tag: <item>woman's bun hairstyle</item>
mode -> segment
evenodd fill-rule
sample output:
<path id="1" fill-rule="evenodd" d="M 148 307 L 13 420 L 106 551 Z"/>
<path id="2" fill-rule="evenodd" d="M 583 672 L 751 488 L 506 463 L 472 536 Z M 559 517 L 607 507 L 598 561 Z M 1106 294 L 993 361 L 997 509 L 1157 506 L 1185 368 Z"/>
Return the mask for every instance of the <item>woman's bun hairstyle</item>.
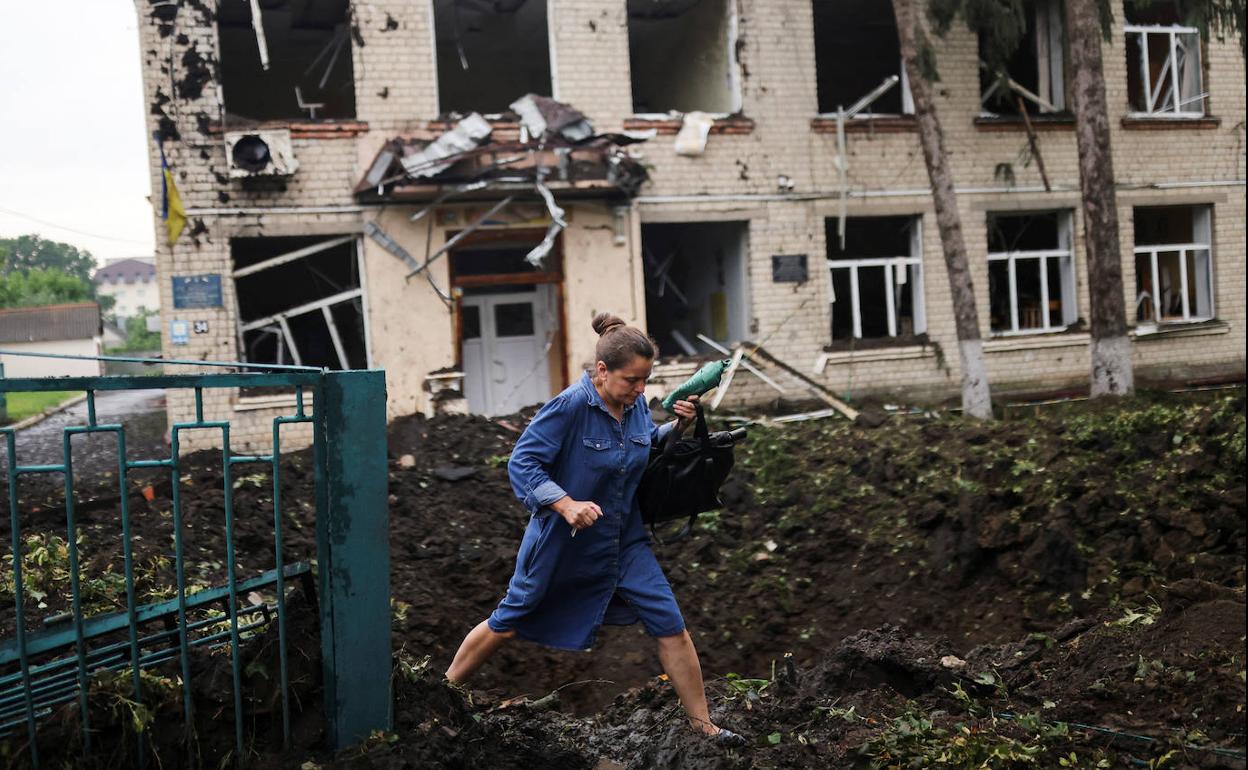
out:
<path id="1" fill-rule="evenodd" d="M 627 325 L 623 320 L 611 313 L 601 312 L 592 319 L 592 328 L 599 336 L 595 352 L 596 360 L 603 362 L 609 370 L 617 370 L 627 365 L 637 356 L 651 360 L 658 356 L 658 347 L 654 340 L 641 330 Z"/>
<path id="2" fill-rule="evenodd" d="M 601 336 L 617 328 L 626 326 L 625 322 L 618 317 L 609 313 L 604 312 L 596 314 L 592 322 L 592 329 L 600 336 Z"/>

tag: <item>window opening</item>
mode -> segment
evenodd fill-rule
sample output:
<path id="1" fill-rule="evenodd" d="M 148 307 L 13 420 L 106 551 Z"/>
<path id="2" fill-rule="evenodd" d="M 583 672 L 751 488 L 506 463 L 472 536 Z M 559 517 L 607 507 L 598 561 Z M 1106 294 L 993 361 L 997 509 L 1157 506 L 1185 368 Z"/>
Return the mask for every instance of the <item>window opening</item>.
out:
<path id="1" fill-rule="evenodd" d="M 441 113 L 473 113 L 498 114 L 508 112 L 511 103 L 525 94 L 552 96 L 551 59 L 548 36 L 546 0 L 433 0 L 439 101 Z"/>
<path id="2" fill-rule="evenodd" d="M 1002 335 L 1062 331 L 1077 320 L 1077 309 L 1072 244 L 1072 217 L 1070 212 L 1041 212 L 1024 214 L 988 214 L 988 249 L 990 314 L 991 332 Z"/>
<path id="3" fill-rule="evenodd" d="M 991 72 L 981 65 L 981 104 L 986 115 L 1019 115 L 1019 97 L 1029 114 L 1066 112 L 1066 43 L 1061 0 L 1035 0 L 1027 5 L 1028 26 L 1017 48 L 1005 67 L 1005 73 Z M 981 36 L 981 48 L 986 44 Z"/>
<path id="4" fill-rule="evenodd" d="M 238 314 L 239 343 L 243 361 L 256 363 L 295 364 L 340 370 L 369 368 L 365 298 L 361 281 L 362 267 L 357 236 L 350 235 L 331 238 L 295 237 L 235 238 L 230 241 Z"/>
<path id="5" fill-rule="evenodd" d="M 1126 17 L 1127 84 L 1130 109 L 1139 116 L 1202 117 L 1206 111 L 1201 54 L 1201 41 L 1199 28 L 1183 25 L 1174 4 L 1160 3 L 1143 4 L 1129 1 L 1125 5 Z"/>
<path id="6" fill-rule="evenodd" d="M 748 222 L 703 222 L 692 223 L 643 224 L 642 229 L 647 327 L 665 353 L 695 355 L 712 352 L 713 348 L 697 339 L 700 334 L 728 347 L 747 338 L 747 314 L 746 267 L 748 235 Z"/>
<path id="7" fill-rule="evenodd" d="M 730 0 L 628 0 L 628 29 L 633 108 L 635 114 L 658 114 L 699 111 L 716 114 L 730 114 L 740 110 L 740 100 L 735 49 L 736 45 L 735 16 Z"/>
<path id="8" fill-rule="evenodd" d="M 842 249 L 836 232 L 837 219 L 825 219 L 828 256 L 833 343 L 850 339 L 878 339 L 914 337 L 926 333 L 922 288 L 921 221 L 918 217 L 852 217 L 845 220 L 845 245 Z"/>
<path id="9" fill-rule="evenodd" d="M 1137 295 L 1135 305 L 1137 323 L 1143 325 L 1165 323 L 1206 321 L 1214 318 L 1211 242 L 1211 212 L 1208 206 L 1195 207 L 1144 207 L 1135 209 L 1135 264 Z"/>
<path id="10" fill-rule="evenodd" d="M 840 108 L 848 108 L 893 76 L 901 79 L 901 87 L 888 90 L 855 117 L 913 114 L 913 106 L 902 60 L 894 16 L 890 3 L 873 0 L 814 0 L 812 6 L 814 21 L 818 109 L 821 114 L 834 114 Z"/>
<path id="11" fill-rule="evenodd" d="M 231 124 L 243 120 L 341 119 L 355 117 L 354 80 L 346 0 L 306 0 L 302 2 L 265 3 L 257 26 L 251 12 L 262 4 L 242 2 L 219 3 L 218 9 L 218 33 L 221 52 L 221 80 L 225 110 Z"/>

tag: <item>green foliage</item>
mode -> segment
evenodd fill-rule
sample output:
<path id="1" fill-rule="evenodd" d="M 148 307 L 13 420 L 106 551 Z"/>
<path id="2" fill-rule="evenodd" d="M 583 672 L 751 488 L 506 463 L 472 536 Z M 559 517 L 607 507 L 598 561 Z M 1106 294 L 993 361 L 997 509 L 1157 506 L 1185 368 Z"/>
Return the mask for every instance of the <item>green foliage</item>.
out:
<path id="1" fill-rule="evenodd" d="M 25 235 L 10 239 L 0 239 L 0 275 L 7 276 L 13 273 L 25 273 L 36 270 L 49 270 L 77 278 L 90 287 L 96 262 L 91 253 L 68 244 L 44 239 L 36 235 Z"/>
<path id="2" fill-rule="evenodd" d="M 92 278 L 97 263 L 91 253 L 68 244 L 44 239 L 36 235 L 24 235 L 16 238 L 0 239 L 0 307 L 26 307 L 75 302 L 96 301 L 105 313 L 113 307 L 115 300 L 110 296 L 98 295 Z"/>
<path id="3" fill-rule="evenodd" d="M 743 699 L 744 706 L 748 710 L 761 703 L 762 695 L 774 682 L 770 679 L 745 678 L 735 673 L 728 673 L 722 682 L 727 686 L 723 696 L 727 700 Z M 773 663 L 773 680 L 774 678 L 774 661 Z M 775 746 L 778 740 L 771 744 Z"/>
<path id="4" fill-rule="evenodd" d="M 870 767 L 880 769 L 926 768 L 936 766 L 952 768 L 1007 768 L 1038 767 L 1043 748 L 1039 743 L 1025 742 L 991 731 L 975 729 L 961 722 L 949 728 L 937 726 L 929 716 L 918 712 L 910 712 L 894 719 L 887 729 L 862 747 L 862 753 L 871 760 Z"/>
<path id="5" fill-rule="evenodd" d="M 28 307 L 90 301 L 94 299 L 94 285 L 74 275 L 43 268 L 34 268 L 25 272 L 11 272 L 0 276 L 0 307 Z"/>
<path id="6" fill-rule="evenodd" d="M 36 414 L 42 413 L 46 409 L 55 406 L 78 394 L 73 391 L 50 391 L 48 392 L 18 392 L 6 394 L 7 410 L 6 418 L 9 423 L 14 423 Z"/>
<path id="7" fill-rule="evenodd" d="M 127 318 L 124 331 L 126 335 L 124 344 L 117 347 L 111 348 L 109 352 L 133 352 L 159 350 L 161 345 L 161 336 L 158 331 L 154 332 L 147 329 L 147 319 L 157 313 L 141 307 L 135 316 Z"/>
<path id="8" fill-rule="evenodd" d="M 938 711 L 928 714 L 912 708 L 886 725 L 882 731 L 858 750 L 872 770 L 904 770 L 937 767 L 953 770 L 1067 767 L 1078 768 L 1109 768 L 1111 764 L 1101 751 L 1080 755 L 1069 748 L 1070 734 L 1068 725 L 1060 722 L 1048 722 L 1035 713 L 1021 715 L 1017 719 L 1005 720 L 994 717 L 954 722 L 950 716 Z"/>
<path id="9" fill-rule="evenodd" d="M 24 538 L 22 552 L 22 583 L 24 605 L 43 609 L 47 607 L 49 597 L 60 597 L 68 608 L 71 594 L 71 569 L 67 539 L 51 533 L 31 533 Z M 125 575 L 115 571 L 112 564 L 106 564 L 102 571 L 88 571 L 81 566 L 86 563 L 83 535 L 79 532 L 76 544 L 80 566 L 79 585 L 81 608 L 85 616 L 126 607 L 126 592 Z M 136 602 L 153 601 L 169 598 L 174 592 L 173 587 L 160 584 L 158 576 L 168 568 L 168 557 L 158 556 L 135 566 Z M 0 556 L 0 601 L 11 605 L 15 600 L 15 587 L 12 551 Z"/>
<path id="10" fill-rule="evenodd" d="M 1022 0 L 929 0 L 928 11 L 937 35 L 944 36 L 957 18 L 963 19 L 969 28 L 980 36 L 980 57 L 992 72 L 1002 69 L 1017 49 L 1028 26 L 1029 6 Z"/>

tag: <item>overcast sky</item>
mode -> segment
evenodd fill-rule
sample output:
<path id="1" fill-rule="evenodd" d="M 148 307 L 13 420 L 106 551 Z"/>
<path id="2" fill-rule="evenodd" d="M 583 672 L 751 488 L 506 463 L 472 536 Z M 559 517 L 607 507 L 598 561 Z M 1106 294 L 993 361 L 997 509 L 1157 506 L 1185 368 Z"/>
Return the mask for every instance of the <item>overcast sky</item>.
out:
<path id="1" fill-rule="evenodd" d="M 140 61 L 134 0 L 0 0 L 0 238 L 32 233 L 87 249 L 102 263 L 108 257 L 153 256 L 154 241 Z"/>

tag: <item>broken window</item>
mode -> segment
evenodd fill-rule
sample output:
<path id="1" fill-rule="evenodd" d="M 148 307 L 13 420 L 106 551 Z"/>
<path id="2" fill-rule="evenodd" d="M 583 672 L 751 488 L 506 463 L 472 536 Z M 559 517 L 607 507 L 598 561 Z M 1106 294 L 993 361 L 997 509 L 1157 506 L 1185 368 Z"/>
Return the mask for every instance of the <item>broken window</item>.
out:
<path id="1" fill-rule="evenodd" d="M 289 237 L 235 238 L 230 241 L 238 314 L 238 325 L 242 360 L 249 362 L 305 365 L 339 370 L 368 368 L 369 361 L 361 264 L 357 235 L 327 237 Z"/>
<path id="2" fill-rule="evenodd" d="M 1072 215 L 1067 211 L 1015 214 L 988 214 L 988 257 L 991 331 L 998 334 L 1036 333 L 1063 330 L 1078 319 L 1072 246 Z"/>
<path id="3" fill-rule="evenodd" d="M 548 39 L 546 0 L 433 0 L 439 101 L 441 113 L 470 113 L 497 114 L 506 112 L 513 101 L 529 93 L 545 96 L 552 95 L 551 60 Z"/>
<path id="4" fill-rule="evenodd" d="M 642 228 L 647 328 L 665 352 L 695 355 L 712 351 L 712 347 L 699 339 L 700 334 L 726 347 L 747 337 L 746 265 L 748 222 L 703 222 L 697 223 L 646 224 Z"/>
<path id="5" fill-rule="evenodd" d="M 1136 3 L 1129 0 L 1126 5 L 1126 33 L 1128 99 L 1131 110 L 1139 116 L 1157 116 L 1202 117 L 1205 113 L 1205 98 L 1207 94 L 1203 92 L 1200 35 L 1198 28 L 1183 25 L 1176 6 L 1169 3 Z"/>
<path id="6" fill-rule="evenodd" d="M 1143 324 L 1202 321 L 1213 319 L 1213 287 L 1211 244 L 1211 211 L 1209 206 L 1173 206 L 1169 207 L 1143 207 L 1134 209 L 1136 294 L 1135 310 L 1137 322 Z"/>
<path id="7" fill-rule="evenodd" d="M 1066 48 L 1061 0 L 1033 0 L 1027 4 L 1027 28 L 1017 48 L 1005 67 L 1005 72 L 990 72 L 981 66 L 981 102 L 984 112 L 989 115 L 1018 115 L 1020 101 L 1029 114 L 1066 112 L 1065 56 Z"/>
<path id="8" fill-rule="evenodd" d="M 740 110 L 740 102 L 735 51 L 736 42 L 735 17 L 730 0 L 628 0 L 628 30 L 633 109 L 636 114 L 700 111 L 717 114 L 730 114 Z"/>
<path id="9" fill-rule="evenodd" d="M 813 0 L 818 108 L 820 114 L 834 114 L 841 108 L 849 109 L 892 77 L 897 81 L 856 116 L 912 114 L 913 108 L 901 56 L 896 26 L 891 3 L 874 0 Z"/>
<path id="10" fill-rule="evenodd" d="M 841 248 L 835 219 L 825 219 L 827 243 L 833 342 L 852 339 L 906 338 L 926 333 L 922 286 L 921 223 L 919 217 L 852 217 L 845 220 L 845 247 Z"/>
<path id="11" fill-rule="evenodd" d="M 347 0 L 292 0 L 284 2 L 238 0 L 218 5 L 218 31 L 221 55 L 221 82 L 227 117 L 257 120 L 354 118 L 355 99 Z"/>

